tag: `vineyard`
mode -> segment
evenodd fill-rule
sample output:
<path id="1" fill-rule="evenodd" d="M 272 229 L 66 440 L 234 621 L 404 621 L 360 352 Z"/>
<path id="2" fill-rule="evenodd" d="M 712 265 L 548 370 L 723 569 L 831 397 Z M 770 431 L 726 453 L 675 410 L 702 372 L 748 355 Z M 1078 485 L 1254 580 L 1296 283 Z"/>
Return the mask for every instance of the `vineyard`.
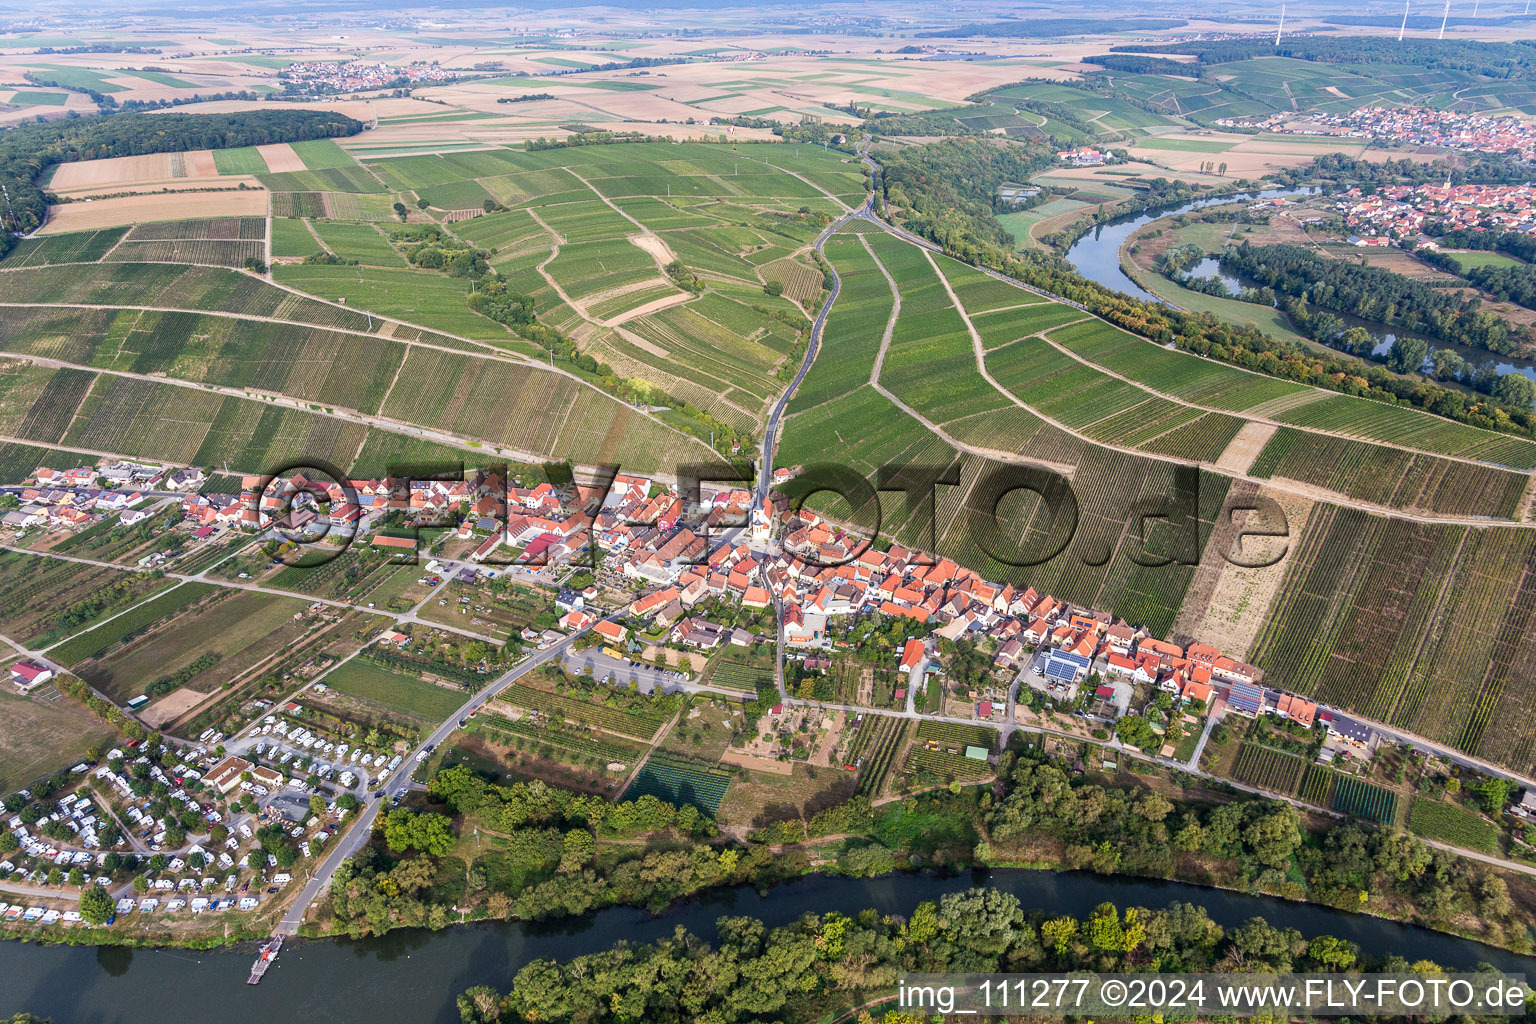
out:
<path id="1" fill-rule="evenodd" d="M 909 751 L 904 767 L 905 772 L 914 776 L 920 783 L 929 777 L 945 782 L 956 781 L 966 782 L 987 778 L 994 774 L 993 766 L 987 760 L 976 760 L 963 755 L 914 744 Z"/>
<path id="2" fill-rule="evenodd" d="M 1392 791 L 1352 777 L 1340 775 L 1335 782 L 1331 804 L 1333 809 L 1347 815 L 1363 818 L 1384 824 L 1395 824 L 1397 812 L 1397 795 Z"/>
<path id="3" fill-rule="evenodd" d="M 1250 468 L 1249 475 L 1262 478 L 1283 477 L 1327 488 L 1375 504 L 1449 514 L 1510 518 L 1518 515 L 1520 502 L 1529 480 L 1527 475 L 1284 427 L 1277 430 Z"/>
<path id="4" fill-rule="evenodd" d="M 858 773 L 855 793 L 875 798 L 879 796 L 889 773 L 896 754 L 904 739 L 907 730 L 905 721 L 890 716 L 880 715 L 865 715 L 858 727 L 845 759 L 846 765 L 853 765 Z"/>
<path id="5" fill-rule="evenodd" d="M 1267 671 L 1267 682 L 1519 768 L 1531 765 L 1536 722 L 1528 702 L 1536 676 L 1532 623 L 1536 621 L 1536 582 L 1528 571 L 1536 546 L 1530 531 L 1440 525 L 1377 517 L 1358 510 L 1318 504 L 1292 552 L 1284 579 L 1248 659 Z"/>
<path id="6" fill-rule="evenodd" d="M 1308 764 L 1302 758 L 1254 743 L 1244 743 L 1240 750 L 1232 776 L 1242 782 L 1281 794 L 1292 794 L 1296 789 Z"/>
<path id="7" fill-rule="evenodd" d="M 675 805 L 691 804 L 711 817 L 715 815 L 734 777 L 725 769 L 718 766 L 708 766 L 696 760 L 662 752 L 653 752 L 623 796 L 623 800 L 633 800 L 645 795 L 651 795 Z"/>
<path id="8" fill-rule="evenodd" d="M 216 589 L 215 585 L 195 582 L 186 582 L 156 597 L 135 606 L 128 611 L 89 631 L 78 635 L 49 651 L 49 657 L 60 664 L 70 666 L 102 653 L 118 643 L 137 634 L 159 620 L 180 611 Z"/>
<path id="9" fill-rule="evenodd" d="M 994 749 L 998 735 L 995 729 L 985 726 L 926 720 L 919 722 L 917 730 L 917 738 L 919 742 L 931 740 L 962 753 L 966 746 L 979 746 L 990 752 Z"/>
<path id="10" fill-rule="evenodd" d="M 1419 797 L 1412 802 L 1408 823 L 1410 831 L 1423 837 L 1490 854 L 1498 853 L 1500 829 L 1480 814 L 1448 802 L 1437 801 Z"/>
<path id="11" fill-rule="evenodd" d="M 623 710 L 530 687 L 517 682 L 503 693 L 503 699 L 512 704 L 560 720 L 592 725 L 617 734 L 651 740 L 672 713 L 645 713 Z"/>
<path id="12" fill-rule="evenodd" d="M 1298 795 L 1301 800 L 1319 807 L 1331 807 L 1335 782 L 1340 777 L 1338 773 L 1320 765 L 1313 764 L 1308 766 L 1302 781 Z"/>

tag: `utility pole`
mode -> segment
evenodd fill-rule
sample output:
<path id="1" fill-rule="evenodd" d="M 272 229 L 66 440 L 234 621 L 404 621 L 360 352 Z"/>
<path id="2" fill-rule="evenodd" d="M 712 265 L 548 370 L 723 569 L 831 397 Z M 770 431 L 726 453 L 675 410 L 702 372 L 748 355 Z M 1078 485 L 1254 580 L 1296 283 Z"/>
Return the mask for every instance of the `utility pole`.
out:
<path id="1" fill-rule="evenodd" d="M 1283 2 L 1276 36 L 1275 45 L 1278 46 L 1282 36 L 1285 16 L 1285 5 Z"/>
<path id="2" fill-rule="evenodd" d="M 1399 34 L 1396 41 L 1401 42 L 1403 41 L 1406 28 L 1406 22 L 1409 16 L 1409 7 L 1412 0 L 1405 0 L 1405 4 L 1402 21 Z"/>
<path id="3" fill-rule="evenodd" d="M 1443 40 L 1450 8 L 1450 0 L 1445 0 L 1444 10 L 1441 27 L 1437 39 Z"/>

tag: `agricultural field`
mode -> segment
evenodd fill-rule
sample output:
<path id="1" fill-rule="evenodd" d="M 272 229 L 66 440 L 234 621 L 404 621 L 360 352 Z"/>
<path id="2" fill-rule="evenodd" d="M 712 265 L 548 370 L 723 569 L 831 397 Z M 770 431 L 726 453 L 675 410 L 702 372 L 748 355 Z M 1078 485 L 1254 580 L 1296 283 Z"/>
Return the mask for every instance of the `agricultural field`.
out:
<path id="1" fill-rule="evenodd" d="M 593 726 L 609 733 L 647 741 L 652 740 L 665 722 L 675 715 L 675 708 L 669 706 L 643 710 L 625 709 L 602 703 L 540 689 L 521 683 L 516 683 L 503 692 L 501 699 L 509 704 L 536 712 L 553 720 L 575 722 Z"/>
<path id="2" fill-rule="evenodd" d="M 1251 742 L 1245 742 L 1240 749 L 1232 774 L 1237 780 L 1269 791 L 1288 795 L 1295 792 L 1308 765 L 1302 758 Z"/>
<path id="3" fill-rule="evenodd" d="M 91 658 L 100 656 L 164 618 L 177 614 L 217 589 L 213 584 L 187 582 L 136 606 L 130 610 L 93 629 L 78 635 L 48 651 L 50 659 L 71 667 Z"/>
<path id="4" fill-rule="evenodd" d="M 1479 813 L 1448 802 L 1416 797 L 1411 805 L 1407 828 L 1416 835 L 1488 854 L 1498 854 L 1501 831 L 1498 826 Z"/>
<path id="5" fill-rule="evenodd" d="M 0 633 L 40 650 L 127 608 L 169 585 L 169 581 L 152 579 L 148 574 L 133 573 L 76 562 L 10 552 L 0 553 Z"/>
<path id="6" fill-rule="evenodd" d="M 1262 478 L 1281 477 L 1320 486 L 1363 501 L 1423 512 L 1511 519 L 1519 518 L 1523 495 L 1531 480 L 1527 474 L 1500 470 L 1488 466 L 1411 453 L 1398 449 L 1285 427 L 1278 429 L 1248 470 L 1249 475 Z"/>
<path id="7" fill-rule="evenodd" d="M 142 692 L 159 697 L 183 686 L 201 693 L 211 693 L 262 662 L 281 654 L 310 628 L 297 617 L 304 607 L 303 601 L 251 592 L 217 589 L 194 605 L 179 610 L 169 621 L 127 639 L 107 657 L 76 663 L 74 671 L 99 691 L 120 704 Z"/>
<path id="8" fill-rule="evenodd" d="M 355 659 L 335 668 L 324 677 L 326 685 L 345 694 L 360 698 L 421 721 L 438 723 L 453 715 L 467 700 L 470 694 L 466 690 L 439 686 L 366 662 Z"/>
<path id="9" fill-rule="evenodd" d="M 52 686 L 44 686 L 26 696 L 0 689 L 0 747 L 7 755 L 0 759 L 0 791 L 11 793 L 76 762 L 88 748 L 107 749 L 121 739 L 121 734 L 80 703 Z"/>
<path id="10" fill-rule="evenodd" d="M 491 742 L 525 752 L 533 756 L 555 760 L 582 770 L 622 778 L 647 751 L 644 745 L 618 739 L 610 734 L 594 731 L 578 723 L 553 724 L 545 721 L 526 718 L 513 721 L 494 714 L 483 713 L 476 716 L 468 728 L 470 732 L 483 736 Z M 623 767 L 609 769 L 610 764 Z"/>
<path id="11" fill-rule="evenodd" d="M 884 715 L 864 715 L 852 731 L 853 738 L 844 757 L 845 767 L 851 765 L 857 773 L 855 793 L 875 799 L 881 793 L 910 727 L 904 720 Z"/>
<path id="12" fill-rule="evenodd" d="M 979 760 L 926 745 L 919 741 L 910 747 L 902 770 L 919 786 L 933 783 L 966 782 L 989 778 L 996 772 L 987 760 Z"/>
<path id="13" fill-rule="evenodd" d="M 725 768 L 657 750 L 651 754 L 623 796 L 624 800 L 633 800 L 645 795 L 651 795 L 676 805 L 691 804 L 710 817 L 715 816 L 733 781 L 733 775 Z"/>
<path id="14" fill-rule="evenodd" d="M 1340 776 L 1335 781 L 1331 803 L 1332 809 L 1347 815 L 1364 818 L 1383 824 L 1391 825 L 1396 824 L 1397 812 L 1397 795 L 1391 790 L 1348 776 Z"/>
<path id="15" fill-rule="evenodd" d="M 772 685 L 774 677 L 773 661 L 767 657 L 753 658 L 749 652 L 738 653 L 732 648 L 728 648 L 713 659 L 707 673 L 701 681 L 717 686 L 754 693 L 763 685 Z M 765 653 L 770 649 L 765 646 L 756 649 Z"/>
<path id="16" fill-rule="evenodd" d="M 987 726 L 980 725 L 970 726 L 957 723 L 925 720 L 918 723 L 916 738 L 919 743 L 931 741 L 962 754 L 966 746 L 979 746 L 991 753 L 997 745 L 998 732 Z"/>
<path id="17" fill-rule="evenodd" d="M 1300 785 L 1298 796 L 1301 800 L 1319 807 L 1330 807 L 1336 780 L 1342 777 L 1337 771 L 1313 763 L 1307 766 Z"/>

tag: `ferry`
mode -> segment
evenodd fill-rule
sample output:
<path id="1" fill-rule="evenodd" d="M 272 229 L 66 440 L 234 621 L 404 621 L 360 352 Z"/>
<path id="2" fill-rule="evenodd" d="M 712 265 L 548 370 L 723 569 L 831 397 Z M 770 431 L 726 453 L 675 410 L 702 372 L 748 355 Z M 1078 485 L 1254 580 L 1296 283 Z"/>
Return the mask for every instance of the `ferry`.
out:
<path id="1" fill-rule="evenodd" d="M 283 942 L 283 936 L 279 934 L 273 936 L 268 942 L 261 947 L 259 954 L 252 966 L 248 981 L 248 985 L 255 985 L 259 983 L 267 970 L 276 959 Z"/>

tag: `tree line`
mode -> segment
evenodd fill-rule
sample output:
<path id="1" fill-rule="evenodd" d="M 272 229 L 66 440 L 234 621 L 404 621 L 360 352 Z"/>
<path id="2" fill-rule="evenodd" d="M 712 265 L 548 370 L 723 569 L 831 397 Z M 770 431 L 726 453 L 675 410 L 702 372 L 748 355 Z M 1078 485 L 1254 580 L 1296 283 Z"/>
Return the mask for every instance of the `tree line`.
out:
<path id="1" fill-rule="evenodd" d="M 1511 324 L 1482 306 L 1480 297 L 1463 298 L 1457 291 L 1442 288 L 1381 268 L 1321 256 L 1309 248 L 1283 244 L 1255 246 L 1245 239 L 1241 244 L 1224 248 L 1220 257 L 1222 267 L 1285 295 L 1307 298 L 1317 306 L 1506 356 L 1536 344 L 1536 338 L 1527 327 Z"/>
<path id="2" fill-rule="evenodd" d="M 1199 906 L 1176 901 L 1161 909 L 1103 903 L 1082 917 L 1026 909 L 1015 895 L 992 888 L 973 888 L 919 904 L 907 918 L 868 909 L 853 915 L 808 912 L 786 926 L 770 929 L 761 921 L 745 916 L 720 917 L 712 943 L 679 928 L 673 937 L 646 944 L 624 944 L 563 963 L 541 957 L 522 968 L 505 994 L 485 985 L 466 990 L 457 1001 L 462 1024 L 649 1022 L 653 1024 L 723 1024 L 769 1020 L 792 1024 L 854 1018 L 849 1010 L 891 994 L 908 973 L 1215 971 L 1243 972 L 1438 971 L 1438 965 L 1397 955 L 1368 960 L 1351 941 L 1324 934 L 1307 937 L 1299 929 L 1275 927 L 1257 916 L 1234 928 L 1222 928 Z M 880 1015 L 886 1024 L 916 1024 L 940 1018 L 908 1011 Z M 868 1024 L 877 1019 L 863 1011 L 856 1020 Z"/>
<path id="3" fill-rule="evenodd" d="M 1189 23 L 1182 19 L 1130 18 L 1068 18 L 1040 19 L 1030 18 L 1009 21 L 984 23 L 972 22 L 945 29 L 915 33 L 917 38 L 961 38 L 975 36 L 997 37 L 1054 38 L 1079 35 L 1137 31 L 1158 31 L 1184 27 Z"/>
<path id="4" fill-rule="evenodd" d="M 220 114 L 130 113 L 20 125 L 0 133 L 0 184 L 6 203 L 0 219 L 7 231 L 26 234 L 41 225 L 46 217 L 47 198 L 36 182 L 52 165 L 101 158 L 203 149 L 215 149 L 348 136 L 363 131 L 362 123 L 344 115 L 322 110 L 258 110 Z M 0 255 L 9 250 L 10 240 L 0 235 Z"/>

